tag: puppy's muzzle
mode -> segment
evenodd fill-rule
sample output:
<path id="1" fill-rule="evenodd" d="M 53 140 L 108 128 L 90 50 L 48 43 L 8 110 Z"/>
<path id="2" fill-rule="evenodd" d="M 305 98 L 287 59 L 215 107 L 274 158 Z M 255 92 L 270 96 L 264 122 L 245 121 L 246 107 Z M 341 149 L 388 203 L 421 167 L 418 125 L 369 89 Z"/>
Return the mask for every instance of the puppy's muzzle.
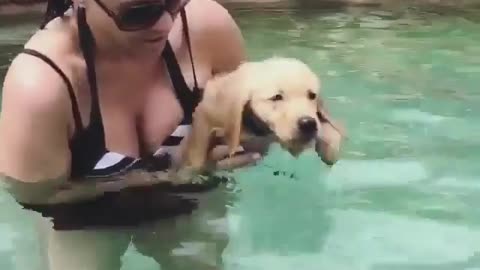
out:
<path id="1" fill-rule="evenodd" d="M 304 116 L 300 118 L 299 118 L 297 122 L 298 130 L 299 130 L 299 134 L 302 139 L 307 140 L 313 139 L 316 135 L 318 127 L 317 126 L 316 120 L 312 117 L 308 116 Z"/>

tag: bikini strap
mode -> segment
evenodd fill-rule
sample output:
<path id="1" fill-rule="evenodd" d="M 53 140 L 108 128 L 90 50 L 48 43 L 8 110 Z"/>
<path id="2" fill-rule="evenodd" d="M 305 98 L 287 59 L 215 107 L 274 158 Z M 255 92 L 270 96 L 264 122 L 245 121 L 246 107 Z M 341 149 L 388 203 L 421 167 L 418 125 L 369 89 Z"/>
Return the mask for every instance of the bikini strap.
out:
<path id="1" fill-rule="evenodd" d="M 190 89 L 186 82 L 176 58 L 175 53 L 169 41 L 167 40 L 162 54 L 169 72 L 171 81 L 175 90 L 175 93 L 184 111 L 184 119 L 187 123 L 191 121 L 191 116 L 201 98 L 201 92 L 198 85 L 191 47 L 190 39 L 185 9 L 181 9 L 180 13 L 182 18 L 183 28 L 183 33 L 187 42 L 194 80 L 194 86 L 193 90 Z"/>
<path id="2" fill-rule="evenodd" d="M 167 40 L 162 54 L 166 64 L 170 77 L 170 79 L 175 91 L 174 92 L 179 102 L 185 113 L 185 117 L 189 118 L 197 104 L 197 100 L 196 93 L 199 91 L 191 91 L 188 86 L 181 71 L 180 67 L 176 59 L 175 54 L 171 45 Z"/>
<path id="3" fill-rule="evenodd" d="M 75 124 L 76 132 L 82 131 L 83 127 L 79 109 L 73 87 L 71 82 L 66 75 L 50 58 L 43 54 L 33 49 L 25 48 L 22 52 L 29 55 L 39 58 L 55 70 L 58 75 L 62 78 L 66 85 L 70 97 L 73 116 Z"/>
<path id="4" fill-rule="evenodd" d="M 191 62 L 192 69 L 194 80 L 194 91 L 199 91 L 199 89 L 196 75 L 194 62 L 193 59 L 193 55 L 191 47 L 188 24 L 185 7 L 184 9 L 183 7 L 180 12 L 181 17 L 182 21 L 182 29 L 186 39 L 188 49 Z"/>
<path id="5" fill-rule="evenodd" d="M 95 40 L 92 32 L 86 21 L 86 16 L 84 7 L 78 9 L 77 20 L 77 24 L 79 29 L 78 32 L 80 43 L 80 48 L 83 55 L 86 63 L 86 67 L 87 77 L 89 83 L 90 89 L 91 101 L 90 124 L 96 124 L 102 127 L 103 132 L 103 127 L 100 106 L 99 101 L 97 79 L 95 65 Z"/>

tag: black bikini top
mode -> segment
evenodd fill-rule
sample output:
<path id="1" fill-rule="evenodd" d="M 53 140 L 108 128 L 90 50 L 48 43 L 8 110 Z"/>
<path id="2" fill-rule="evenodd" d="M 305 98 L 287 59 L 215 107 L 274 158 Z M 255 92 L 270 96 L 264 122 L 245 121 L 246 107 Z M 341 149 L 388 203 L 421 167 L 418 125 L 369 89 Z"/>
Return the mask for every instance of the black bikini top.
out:
<path id="1" fill-rule="evenodd" d="M 88 27 L 79 27 L 80 40 L 85 39 L 81 46 L 87 65 L 87 72 L 92 102 L 89 126 L 83 127 L 77 101 L 72 84 L 65 74 L 51 59 L 35 50 L 25 48 L 22 52 L 39 58 L 48 64 L 59 74 L 66 84 L 69 93 L 75 125 L 75 133 L 70 142 L 71 158 L 71 180 L 93 177 L 106 177 L 132 169 L 144 168 L 150 170 L 167 170 L 170 166 L 169 155 L 165 155 L 165 151 L 157 151 L 156 155 L 139 158 L 135 158 L 109 151 L 106 147 L 104 130 L 99 102 L 95 68 L 93 61 L 94 57 L 92 48 L 93 38 Z M 184 112 L 184 118 L 175 132 L 170 135 L 161 147 L 170 147 L 178 145 L 184 136 L 192 120 L 192 114 L 201 97 L 201 90 L 198 86 L 189 35 L 187 19 L 184 8 L 180 12 L 182 20 L 183 29 L 189 52 L 194 78 L 194 90 L 190 89 L 185 81 L 171 45 L 168 41 L 161 56 L 165 62 L 177 97 Z"/>

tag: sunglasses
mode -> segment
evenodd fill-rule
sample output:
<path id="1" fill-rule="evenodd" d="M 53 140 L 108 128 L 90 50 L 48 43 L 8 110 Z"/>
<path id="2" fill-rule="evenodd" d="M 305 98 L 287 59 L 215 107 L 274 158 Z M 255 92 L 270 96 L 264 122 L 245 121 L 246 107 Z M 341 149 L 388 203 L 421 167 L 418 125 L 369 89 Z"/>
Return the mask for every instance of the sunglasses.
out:
<path id="1" fill-rule="evenodd" d="M 108 16 L 112 18 L 119 29 L 123 31 L 135 31 L 147 29 L 153 26 L 162 16 L 166 11 L 172 15 L 188 2 L 184 0 L 166 0 L 162 2 L 158 0 L 146 0 L 120 4 L 117 9 L 118 13 L 115 13 L 109 9 L 99 0 L 94 0 L 107 14 Z"/>

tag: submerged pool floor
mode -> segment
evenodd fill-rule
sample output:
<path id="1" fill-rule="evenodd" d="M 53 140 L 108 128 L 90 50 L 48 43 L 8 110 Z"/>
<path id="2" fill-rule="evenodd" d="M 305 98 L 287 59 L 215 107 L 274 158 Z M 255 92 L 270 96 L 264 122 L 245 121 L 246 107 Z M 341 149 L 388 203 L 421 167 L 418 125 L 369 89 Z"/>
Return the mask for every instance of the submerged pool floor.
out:
<path id="1" fill-rule="evenodd" d="M 322 91 L 333 115 L 345 123 L 348 134 L 342 160 L 330 170 L 308 154 L 296 161 L 277 148 L 256 168 L 236 172 L 236 187 L 239 191 L 229 204 L 225 216 L 229 225 L 220 229 L 228 233 L 229 239 L 224 253 L 225 269 L 246 270 L 283 269 L 334 270 L 443 270 L 480 269 L 480 152 L 480 17 L 457 14 L 439 14 L 410 10 L 397 11 L 354 9 L 341 11 L 257 10 L 232 11 L 243 31 L 251 58 L 258 59 L 275 55 L 298 57 L 313 67 L 322 80 Z M 22 210 L 4 193 L 0 193 L 0 270 L 40 270 L 43 259 L 35 230 L 35 216 Z M 0 78 L 9 60 L 36 26 L 30 23 L 5 26 L 0 23 Z M 122 270 L 159 269 L 154 260 L 130 246 L 123 258 Z M 187 251 L 201 259 L 202 254 L 196 252 L 198 246 L 205 245 L 200 232 L 195 232 L 182 242 L 184 253 L 177 252 L 170 256 L 188 256 Z M 274 176 L 272 167 L 296 173 L 298 180 L 281 175 Z M 198 269 L 194 263 L 188 269 Z"/>

